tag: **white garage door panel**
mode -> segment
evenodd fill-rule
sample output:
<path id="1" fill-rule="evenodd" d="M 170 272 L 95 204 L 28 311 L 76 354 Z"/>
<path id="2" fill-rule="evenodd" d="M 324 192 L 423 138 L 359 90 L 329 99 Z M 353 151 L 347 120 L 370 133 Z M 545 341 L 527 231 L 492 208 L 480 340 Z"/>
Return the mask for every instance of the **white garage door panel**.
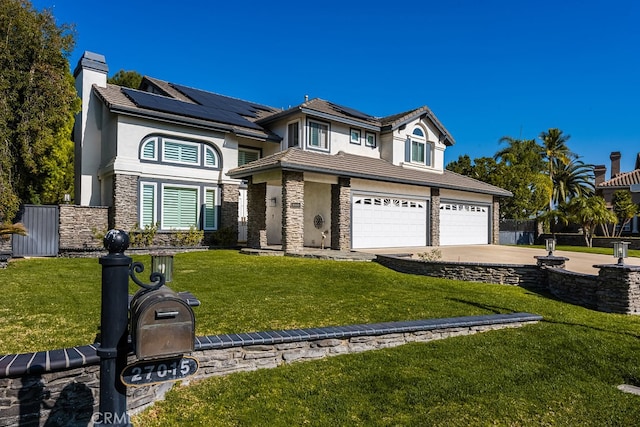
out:
<path id="1" fill-rule="evenodd" d="M 361 248 L 416 246 L 425 246 L 427 239 L 427 201 L 423 200 L 398 197 L 366 196 L 354 196 L 352 207 L 352 248 Z"/>
<path id="2" fill-rule="evenodd" d="M 489 212 L 490 210 L 488 206 L 460 203 L 441 203 L 440 208 L 440 245 L 489 244 Z"/>

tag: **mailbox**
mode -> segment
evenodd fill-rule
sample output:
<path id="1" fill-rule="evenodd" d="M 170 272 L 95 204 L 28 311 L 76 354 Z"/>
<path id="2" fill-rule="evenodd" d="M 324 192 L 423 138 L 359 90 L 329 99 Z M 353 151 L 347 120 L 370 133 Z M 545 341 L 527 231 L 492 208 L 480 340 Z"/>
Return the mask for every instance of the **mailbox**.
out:
<path id="1" fill-rule="evenodd" d="M 156 290 L 140 290 L 133 297 L 130 304 L 131 334 L 132 342 L 136 355 L 140 359 L 149 359 L 173 356 L 189 353 L 194 350 L 195 334 L 195 317 L 189 303 L 168 287 L 164 286 Z"/>

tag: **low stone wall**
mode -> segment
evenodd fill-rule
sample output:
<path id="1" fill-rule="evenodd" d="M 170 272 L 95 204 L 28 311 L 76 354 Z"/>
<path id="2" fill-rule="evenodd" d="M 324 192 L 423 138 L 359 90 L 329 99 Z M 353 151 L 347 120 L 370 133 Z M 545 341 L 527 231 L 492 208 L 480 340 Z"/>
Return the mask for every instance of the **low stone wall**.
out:
<path id="1" fill-rule="evenodd" d="M 434 261 L 425 261 L 404 257 L 377 255 L 376 262 L 388 268 L 405 273 L 457 280 L 512 285 L 524 287 L 530 289 L 546 289 L 546 271 L 536 265 L 494 264 L 462 262 Z"/>
<path id="2" fill-rule="evenodd" d="M 377 255 L 376 262 L 394 270 L 405 273 L 457 280 L 520 286 L 531 290 L 551 293 L 559 299 L 566 302 L 605 312 L 628 314 L 640 314 L 640 267 L 614 264 L 598 265 L 599 275 L 582 274 L 564 270 L 565 261 L 569 258 L 559 257 L 538 256 L 538 265 L 522 265 L 427 261 L 404 257 Z"/>
<path id="3" fill-rule="evenodd" d="M 562 269 L 551 268 L 547 270 L 548 280 L 548 289 L 551 294 L 563 301 L 593 309 L 598 309 L 598 285 L 599 283 L 598 276 L 573 272 Z"/>
<path id="4" fill-rule="evenodd" d="M 196 338 L 196 350 L 192 355 L 198 359 L 200 367 L 193 379 L 201 379 L 238 372 L 277 367 L 282 364 L 398 346 L 406 343 L 423 342 L 505 328 L 519 327 L 542 320 L 541 316 L 525 313 L 475 316 L 387 323 L 221 335 Z M 39 426 L 48 425 L 90 425 L 103 419 L 104 414 L 98 414 L 99 384 L 99 361 L 94 344 L 73 348 L 26 354 L 0 356 L 0 427 L 23 425 Z M 164 383 L 154 385 L 127 389 L 127 407 L 129 416 L 135 414 L 162 398 L 173 384 Z M 128 361 L 135 361 L 132 355 Z"/>

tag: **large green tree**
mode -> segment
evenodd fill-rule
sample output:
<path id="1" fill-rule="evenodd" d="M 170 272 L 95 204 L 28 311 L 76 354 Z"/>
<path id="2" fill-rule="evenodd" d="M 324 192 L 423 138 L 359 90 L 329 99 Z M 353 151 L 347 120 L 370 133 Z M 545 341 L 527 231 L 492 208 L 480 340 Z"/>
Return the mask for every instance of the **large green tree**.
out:
<path id="1" fill-rule="evenodd" d="M 28 0 L 0 0 L 0 223 L 11 220 L 21 203 L 57 203 L 63 201 L 64 193 L 73 193 L 73 146 L 71 135 L 75 115 L 79 110 L 80 104 L 69 68 L 68 57 L 74 45 L 73 27 L 66 25 L 58 26 L 50 10 L 37 11 Z"/>
<path id="2" fill-rule="evenodd" d="M 124 87 L 135 89 L 139 89 L 143 76 L 135 71 L 130 71 L 120 70 L 108 79 L 108 83 Z"/>
<path id="3" fill-rule="evenodd" d="M 619 226 L 617 237 L 621 236 L 623 229 L 633 218 L 639 211 L 639 207 L 632 200 L 632 193 L 628 190 L 616 190 L 612 196 L 612 209 L 617 219 Z M 614 227 L 614 238 L 616 233 Z"/>

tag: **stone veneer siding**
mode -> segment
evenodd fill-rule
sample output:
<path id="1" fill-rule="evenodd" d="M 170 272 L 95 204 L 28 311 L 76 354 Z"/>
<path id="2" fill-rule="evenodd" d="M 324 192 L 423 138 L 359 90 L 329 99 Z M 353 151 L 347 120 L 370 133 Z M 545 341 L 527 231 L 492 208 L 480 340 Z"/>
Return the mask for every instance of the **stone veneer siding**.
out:
<path id="1" fill-rule="evenodd" d="M 428 243 L 429 246 L 440 246 L 440 189 L 436 188 L 431 188 L 430 223 L 430 240 Z"/>
<path id="2" fill-rule="evenodd" d="M 114 229 L 133 230 L 138 222 L 138 176 L 117 174 L 113 176 L 113 191 L 111 212 L 109 220 L 109 228 Z"/>
<path id="3" fill-rule="evenodd" d="M 220 186 L 221 196 L 221 201 L 219 225 L 220 229 L 230 229 L 236 237 L 238 234 L 239 186 L 237 184 L 224 184 Z"/>
<path id="4" fill-rule="evenodd" d="M 332 249 L 340 251 L 349 251 L 351 248 L 351 195 L 350 178 L 338 177 L 338 184 L 332 184 L 331 189 L 331 237 Z"/>
<path id="5" fill-rule="evenodd" d="M 301 172 L 287 171 L 282 170 L 282 207 L 283 211 L 282 218 L 282 248 L 284 252 L 298 252 L 304 249 L 304 174 Z"/>
<path id="6" fill-rule="evenodd" d="M 500 208 L 498 196 L 494 196 L 493 199 L 492 217 L 491 232 L 491 244 L 498 245 L 500 242 Z"/>
<path id="7" fill-rule="evenodd" d="M 338 355 L 392 347 L 413 342 L 423 342 L 493 330 L 518 327 L 539 322 L 543 317 L 526 313 L 513 313 L 442 319 L 422 320 L 336 327 L 218 335 L 196 338 L 196 350 L 192 355 L 198 359 L 200 367 L 193 380 L 264 368 L 271 368 L 294 362 L 318 359 Z M 98 410 L 99 388 L 99 361 L 94 344 L 79 347 L 26 354 L 0 356 L 0 426 L 27 425 L 89 425 Z M 173 384 L 164 383 L 149 386 L 127 389 L 127 407 L 129 415 L 134 415 L 163 397 Z M 129 362 L 136 360 L 131 355 Z"/>
<path id="8" fill-rule="evenodd" d="M 250 248 L 262 248 L 267 246 L 266 229 L 266 205 L 267 183 L 254 184 L 249 178 L 247 193 L 247 208 L 248 212 L 247 233 L 247 246 Z"/>
<path id="9" fill-rule="evenodd" d="M 109 228 L 108 220 L 109 212 L 109 207 L 92 207 L 72 205 L 59 205 L 59 243 L 60 251 L 63 252 L 67 249 L 77 249 L 92 248 L 103 249 L 103 243 L 101 239 L 95 238 L 94 230 L 99 233 L 105 233 Z"/>

